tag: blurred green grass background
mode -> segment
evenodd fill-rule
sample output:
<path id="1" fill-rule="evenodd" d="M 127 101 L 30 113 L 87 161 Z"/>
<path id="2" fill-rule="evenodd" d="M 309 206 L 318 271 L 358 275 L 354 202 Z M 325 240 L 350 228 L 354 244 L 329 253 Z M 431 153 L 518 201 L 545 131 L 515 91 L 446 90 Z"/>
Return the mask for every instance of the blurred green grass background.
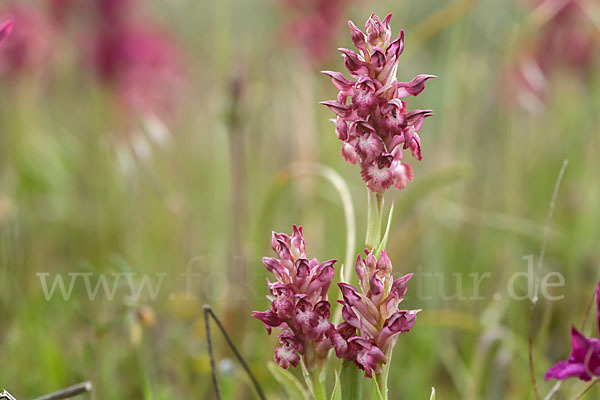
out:
<path id="1" fill-rule="evenodd" d="M 201 305 L 208 302 L 219 314 L 272 399 L 286 398 L 266 368 L 276 341 L 249 312 L 267 308 L 265 271 L 259 259 L 270 254 L 270 230 L 289 232 L 293 223 L 304 225 L 309 253 L 319 259 L 343 258 L 346 250 L 343 205 L 330 183 L 318 177 L 295 175 L 289 166 L 297 162 L 321 163 L 338 171 L 349 186 L 356 208 L 358 253 L 365 228 L 366 193 L 357 168 L 342 161 L 328 110 L 317 103 L 335 96 L 335 90 L 319 69 L 344 70 L 335 48 L 352 46 L 343 22 L 339 27 L 330 58 L 311 65 L 280 31 L 288 17 L 276 1 L 212 0 L 145 1 L 142 6 L 176 37 L 186 56 L 186 87 L 164 146 L 151 141 L 151 130 L 141 129 L 142 143 L 122 131 L 112 95 L 76 62 L 70 35 L 54 45 L 55 59 L 50 79 L 0 77 L 0 384 L 19 398 L 33 397 L 88 378 L 95 383 L 93 399 L 132 399 L 213 398 Z M 567 283 L 553 292 L 565 298 L 554 302 L 542 299 L 536 310 L 535 358 L 539 385 L 544 394 L 554 384 L 541 380 L 546 369 L 570 352 L 569 326 L 580 324 L 598 279 L 600 250 L 600 73 L 596 62 L 584 78 L 566 69 L 551 74 L 544 106 L 533 115 L 511 100 L 517 91 L 503 80 L 540 33 L 527 3 L 507 0 L 399 1 L 380 0 L 353 3 L 342 17 L 362 25 L 371 12 L 393 15 L 393 31 L 406 30 L 406 52 L 401 58 L 398 80 L 409 80 L 420 72 L 439 75 L 418 98 L 409 99 L 409 108 L 434 108 L 422 131 L 424 161 L 415 163 L 415 181 L 405 190 L 387 194 L 397 204 L 389 247 L 396 275 L 417 271 L 410 287 L 406 308 L 423 308 L 413 331 L 399 338 L 393 360 L 391 390 L 393 399 L 425 399 L 434 385 L 440 399 L 534 399 L 527 357 L 529 302 L 507 299 L 506 288 L 512 274 L 526 270 L 525 255 L 539 256 L 551 196 L 563 159 L 569 160 L 552 219 L 544 270 L 563 273 Z M 37 273 L 94 272 L 107 274 L 126 271 L 151 274 L 168 273 L 157 298 L 133 302 L 121 288 L 112 302 L 101 298 L 90 301 L 83 285 L 76 285 L 71 300 L 45 299 Z M 233 399 L 254 399 L 251 386 L 221 338 L 215 338 L 224 396 Z M 439 292 L 456 293 L 455 272 L 466 296 L 473 296 L 473 273 L 490 272 L 492 278 L 482 281 L 481 300 L 442 299 Z M 202 276 L 193 281 L 194 300 L 185 300 L 186 283 L 181 274 L 191 267 Z M 237 77 L 242 92 L 234 107 L 238 122 L 232 133 L 232 77 Z M 583 388 L 577 381 L 563 384 L 563 399 Z M 139 317 L 151 308 L 155 323 Z M 444 283 L 423 273 L 444 273 Z M 587 398 L 600 397 L 598 387 Z M 420 284 L 426 296 L 415 295 Z"/>

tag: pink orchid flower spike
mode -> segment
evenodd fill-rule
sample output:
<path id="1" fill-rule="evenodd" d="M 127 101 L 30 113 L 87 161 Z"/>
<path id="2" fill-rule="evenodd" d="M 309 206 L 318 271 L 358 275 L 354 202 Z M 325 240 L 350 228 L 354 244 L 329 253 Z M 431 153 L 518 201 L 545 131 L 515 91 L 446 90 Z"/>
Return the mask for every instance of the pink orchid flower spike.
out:
<path id="1" fill-rule="evenodd" d="M 420 94 L 425 88 L 425 83 L 435 75 L 420 75 L 407 82 L 399 82 L 396 77 L 400 56 L 404 49 L 404 30 L 393 40 L 390 24 L 391 13 L 383 21 L 373 13 L 366 24 L 364 33 L 349 20 L 352 41 L 359 52 L 343 48 L 339 49 L 344 57 L 346 67 L 351 79 L 346 78 L 341 72 L 322 71 L 331 78 L 333 84 L 339 91 L 337 99 L 321 102 L 336 114 L 335 124 L 338 138 L 343 142 L 341 154 L 345 161 L 361 166 L 361 175 L 367 186 L 373 192 L 382 192 L 393 186 L 402 190 L 413 177 L 413 171 L 410 164 L 403 162 L 403 150 L 409 150 L 416 159 L 422 160 L 421 143 L 419 133 L 425 118 L 434 114 L 431 110 L 415 110 L 409 111 L 404 98 Z"/>
<path id="2" fill-rule="evenodd" d="M 394 280 L 392 273 L 392 264 L 384 249 L 378 259 L 372 251 L 365 250 L 365 257 L 357 256 L 355 269 L 359 279 L 359 289 L 346 283 L 338 283 L 344 300 L 339 300 L 343 307 L 342 314 L 345 321 L 338 326 L 333 341 L 337 356 L 355 362 L 358 367 L 365 371 L 365 376 L 370 378 L 375 373 L 380 373 L 382 365 L 387 363 L 387 358 L 391 353 L 398 336 L 403 333 L 410 331 L 415 323 L 417 314 L 420 310 L 399 310 L 398 307 L 407 292 L 407 283 L 411 279 L 412 273 L 402 276 Z"/>
<path id="3" fill-rule="evenodd" d="M 320 263 L 315 259 L 307 259 L 302 228 L 294 225 L 292 237 L 286 234 L 272 232 L 272 248 L 278 257 L 263 257 L 263 263 L 267 270 L 273 274 L 276 280 L 273 284 L 267 280 L 271 296 L 266 296 L 271 302 L 271 308 L 264 312 L 253 312 L 253 316 L 262 322 L 270 334 L 273 328 L 280 329 L 279 341 L 280 347 L 276 348 L 274 358 L 281 368 L 287 369 L 291 366 L 297 367 L 302 356 L 307 369 L 312 370 L 320 368 L 333 345 L 331 339 L 335 331 L 334 325 L 329 321 L 330 313 L 330 305 L 326 295 L 335 272 L 334 267 L 336 260 L 331 260 Z"/>

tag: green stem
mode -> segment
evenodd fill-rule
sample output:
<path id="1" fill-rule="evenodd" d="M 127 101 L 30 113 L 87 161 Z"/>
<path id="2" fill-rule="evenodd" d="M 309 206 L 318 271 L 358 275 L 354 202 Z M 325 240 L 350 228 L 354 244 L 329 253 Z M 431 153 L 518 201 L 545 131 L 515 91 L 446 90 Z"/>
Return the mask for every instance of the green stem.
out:
<path id="1" fill-rule="evenodd" d="M 315 400 L 327 400 L 327 396 L 323 382 L 321 378 L 321 373 L 318 369 L 314 369 L 309 372 L 311 380 L 311 389 L 314 399 Z"/>
<path id="2" fill-rule="evenodd" d="M 378 374 L 376 374 L 376 380 L 384 400 L 388 400 L 388 377 L 390 370 L 392 355 L 394 344 L 392 344 L 389 349 L 386 353 L 386 363 L 382 367 L 382 371 Z"/>
<path id="3" fill-rule="evenodd" d="M 386 371 L 381 373 L 377 374 L 376 374 L 375 378 L 380 391 L 382 395 L 384 400 L 388 400 L 387 375 Z"/>
<path id="4" fill-rule="evenodd" d="M 384 196 L 383 192 L 375 193 L 367 189 L 368 191 L 368 203 L 367 226 L 367 230 L 365 242 L 368 249 L 376 249 L 381 240 L 381 230 L 384 200 Z"/>

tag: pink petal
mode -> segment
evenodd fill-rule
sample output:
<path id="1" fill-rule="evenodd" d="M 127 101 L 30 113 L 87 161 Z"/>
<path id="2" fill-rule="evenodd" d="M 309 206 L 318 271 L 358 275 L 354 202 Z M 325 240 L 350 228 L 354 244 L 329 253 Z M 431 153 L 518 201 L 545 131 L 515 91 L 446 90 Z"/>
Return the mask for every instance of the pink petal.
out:
<path id="1" fill-rule="evenodd" d="M 377 163 L 374 163 L 370 165 L 364 165 L 361 170 L 361 175 L 363 179 L 367 184 L 367 187 L 373 192 L 380 192 L 387 189 L 392 186 L 393 182 L 393 175 L 389 168 L 386 167 L 380 168 Z"/>
<path id="2" fill-rule="evenodd" d="M 409 82 L 397 82 L 396 85 L 397 93 L 396 91 L 396 96 L 400 98 L 411 96 L 416 96 L 422 92 L 425 88 L 425 84 L 427 80 L 433 78 L 438 78 L 434 75 L 419 75 Z"/>

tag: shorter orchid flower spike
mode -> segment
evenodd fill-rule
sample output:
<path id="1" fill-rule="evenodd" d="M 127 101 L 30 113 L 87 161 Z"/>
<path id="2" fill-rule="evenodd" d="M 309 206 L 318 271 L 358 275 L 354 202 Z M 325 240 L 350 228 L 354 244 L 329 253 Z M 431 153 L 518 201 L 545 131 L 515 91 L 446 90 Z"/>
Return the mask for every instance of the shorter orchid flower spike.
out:
<path id="1" fill-rule="evenodd" d="M 365 377 L 371 377 L 381 371 L 381 366 L 387 362 L 387 356 L 390 355 L 399 335 L 411 330 L 416 321 L 416 315 L 421 310 L 399 310 L 398 307 L 407 291 L 407 284 L 413 274 L 405 275 L 394 280 L 392 273 L 392 264 L 385 250 L 377 257 L 373 251 L 365 250 L 365 256 L 358 255 L 355 266 L 359 281 L 359 289 L 347 283 L 338 283 L 344 299 L 339 301 L 342 305 L 342 316 L 345 322 L 339 325 L 334 335 L 333 344 L 338 357 L 354 361 L 359 368 L 365 371 Z"/>
<path id="2" fill-rule="evenodd" d="M 280 346 L 275 351 L 274 358 L 281 368 L 288 369 L 290 365 L 296 367 L 303 356 L 306 367 L 310 370 L 317 368 L 322 364 L 333 345 L 332 341 L 335 331 L 334 325 L 330 321 L 330 304 L 327 298 L 327 292 L 335 272 L 334 267 L 336 260 L 331 260 L 320 263 L 314 258 L 309 260 L 306 255 L 306 251 L 302 228 L 294 225 L 292 235 L 272 232 L 272 247 L 277 256 L 276 258 L 267 257 L 263 258 L 263 263 L 268 271 L 272 273 L 277 280 L 272 283 L 268 281 L 270 293 L 271 308 L 264 312 L 253 312 L 253 316 L 262 322 L 270 334 L 273 328 L 281 330 L 279 337 Z"/>
<path id="3" fill-rule="evenodd" d="M 570 378 L 577 378 L 584 381 L 589 381 L 593 378 L 600 379 L 600 338 L 589 338 L 580 333 L 574 326 L 571 330 L 572 351 L 567 361 L 561 361 L 548 370 L 545 376 L 545 380 L 554 379 L 562 380 Z M 596 313 L 598 333 L 600 337 L 600 281 L 596 289 L 596 305 L 597 309 Z"/>
<path id="4" fill-rule="evenodd" d="M 10 34 L 12 30 L 13 26 L 13 22 L 9 20 L 10 21 L 6 21 L 1 24 L 0 25 L 0 42 Z"/>

